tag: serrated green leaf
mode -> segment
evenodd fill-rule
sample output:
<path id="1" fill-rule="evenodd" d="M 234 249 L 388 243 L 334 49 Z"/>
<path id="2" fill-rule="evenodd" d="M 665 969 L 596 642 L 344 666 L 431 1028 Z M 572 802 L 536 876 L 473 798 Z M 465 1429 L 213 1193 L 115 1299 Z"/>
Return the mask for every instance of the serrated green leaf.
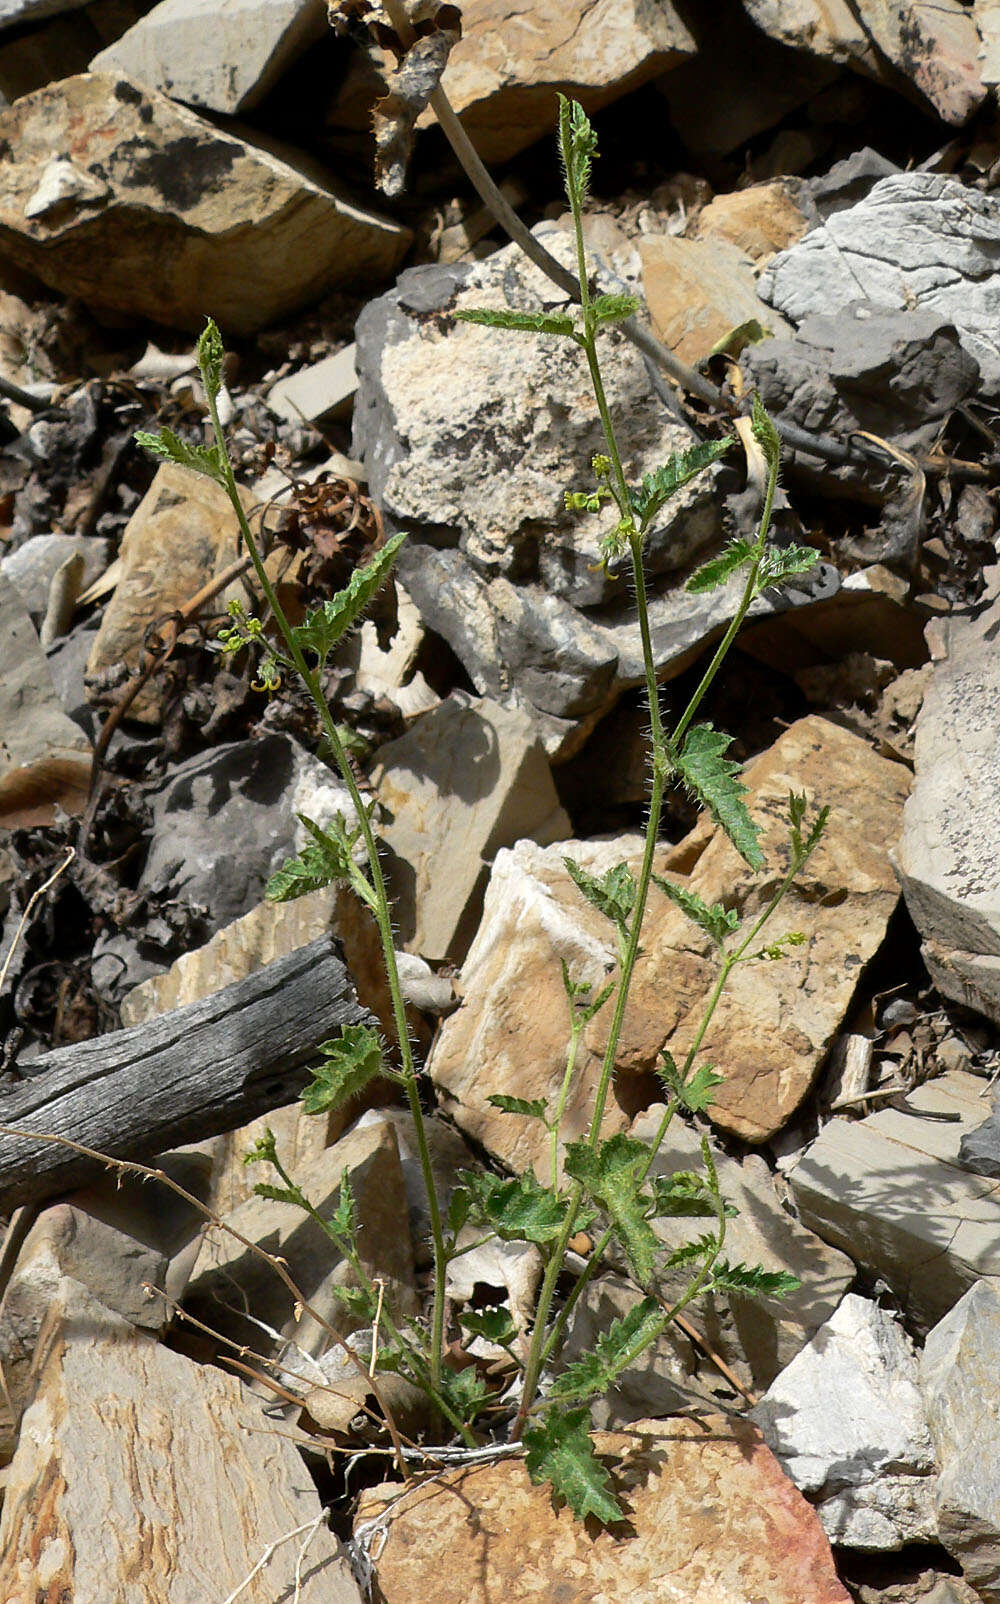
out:
<path id="1" fill-rule="evenodd" d="M 508 1309 L 503 1308 L 476 1310 L 463 1310 L 458 1313 L 459 1324 L 472 1336 L 478 1336 L 489 1342 L 502 1345 L 512 1342 L 517 1336 L 517 1328 Z"/>
<path id="2" fill-rule="evenodd" d="M 709 724 L 693 726 L 687 733 L 682 750 L 676 759 L 676 766 L 689 790 L 708 810 L 714 821 L 723 828 L 735 848 L 752 868 L 760 869 L 764 861 L 755 827 L 743 799 L 747 792 L 739 777 L 740 765 L 724 757 L 733 739 Z"/>
<path id="3" fill-rule="evenodd" d="M 626 293 L 607 293 L 596 296 L 591 303 L 591 309 L 598 323 L 617 322 L 626 320 L 638 311 L 641 304 L 637 297 Z"/>
<path id="4" fill-rule="evenodd" d="M 565 1400 L 588 1398 L 607 1391 L 621 1373 L 661 1334 L 667 1322 L 659 1305 L 654 1298 L 646 1297 L 634 1305 L 625 1316 L 614 1319 L 606 1331 L 598 1335 L 593 1348 L 567 1367 L 552 1385 L 552 1396 Z"/>
<path id="5" fill-rule="evenodd" d="M 652 879 L 665 895 L 678 905 L 687 915 L 720 948 L 728 936 L 740 925 L 740 915 L 736 909 L 727 909 L 721 904 L 706 904 L 699 894 L 653 873 Z"/>
<path id="6" fill-rule="evenodd" d="M 540 1120 L 545 1122 L 547 1117 L 547 1103 L 545 1099 L 523 1099 L 502 1094 L 495 1094 L 488 1097 L 487 1102 L 502 1111 Z"/>
<path id="7" fill-rule="evenodd" d="M 377 1310 L 377 1294 L 374 1290 L 360 1286 L 331 1284 L 329 1289 L 335 1298 L 347 1308 L 352 1315 L 365 1322 L 373 1321 Z M 379 1367 L 392 1368 L 384 1363 L 385 1352 L 380 1348 Z"/>
<path id="8" fill-rule="evenodd" d="M 713 1064 L 704 1063 L 697 1067 L 688 1079 L 684 1080 L 671 1054 L 664 1049 L 660 1055 L 660 1062 L 656 1067 L 656 1073 L 676 1098 L 679 1104 L 688 1111 L 694 1113 L 704 1112 L 715 1100 L 715 1088 L 723 1083 L 724 1077 L 716 1074 Z"/>
<path id="9" fill-rule="evenodd" d="M 263 1198 L 288 1204 L 297 1207 L 301 1207 L 301 1201 L 299 1195 L 291 1189 L 262 1182 L 257 1182 L 254 1187 L 254 1194 Z"/>
<path id="10" fill-rule="evenodd" d="M 678 1184 L 678 1175 L 651 1177 L 649 1184 L 654 1201 L 654 1206 L 651 1218 L 718 1218 L 718 1208 L 701 1177 L 690 1176 L 698 1185 Z M 727 1217 L 735 1217 L 736 1210 L 727 1211 Z M 683 1172 L 686 1180 L 689 1172 Z"/>
<path id="11" fill-rule="evenodd" d="M 196 346 L 196 357 L 206 394 L 212 403 L 216 400 L 222 388 L 225 352 L 220 332 L 213 319 L 208 318 Z"/>
<path id="12" fill-rule="evenodd" d="M 492 1401 L 493 1395 L 475 1367 L 470 1366 L 460 1371 L 442 1370 L 440 1381 L 440 1390 L 445 1399 L 467 1424 L 471 1424 L 486 1405 Z"/>
<path id="13" fill-rule="evenodd" d="M 618 1133 L 592 1149 L 585 1140 L 567 1144 L 564 1159 L 566 1172 L 583 1186 L 586 1194 L 608 1217 L 638 1283 L 644 1286 L 650 1281 L 660 1244 L 646 1217 L 652 1200 L 641 1190 L 650 1158 L 647 1144 Z"/>
<path id="14" fill-rule="evenodd" d="M 803 546 L 767 547 L 758 570 L 757 593 L 780 586 L 795 576 L 809 571 L 819 559 L 819 552 L 813 548 Z"/>
<path id="15" fill-rule="evenodd" d="M 531 1171 L 512 1178 L 500 1177 L 488 1171 L 462 1171 L 459 1178 L 472 1195 L 474 1209 L 478 1217 L 504 1240 L 521 1240 L 542 1244 L 553 1240 L 559 1235 L 566 1216 L 567 1203 L 542 1186 Z"/>
<path id="16" fill-rule="evenodd" d="M 555 1405 L 547 1410 L 541 1423 L 524 1431 L 523 1440 L 527 1450 L 525 1464 L 532 1482 L 537 1485 L 547 1481 L 562 1498 L 580 1521 L 593 1514 L 604 1526 L 624 1519 L 624 1512 L 609 1490 L 610 1479 L 606 1470 L 597 1458 L 588 1432 L 589 1412 L 586 1406 L 567 1408 Z"/>
<path id="17" fill-rule="evenodd" d="M 366 566 L 354 572 L 348 585 L 320 607 L 312 610 L 292 632 L 301 650 L 315 654 L 321 666 L 333 648 L 359 619 L 387 578 L 406 535 L 401 532 L 388 539 Z"/>
<path id="18" fill-rule="evenodd" d="M 472 1196 L 467 1187 L 457 1185 L 453 1190 L 449 1199 L 446 1216 L 446 1223 L 453 1239 L 456 1239 L 469 1219 L 473 1201 Z"/>
<path id="19" fill-rule="evenodd" d="M 568 857 L 564 857 L 563 862 L 573 881 L 589 903 L 622 930 L 626 929 L 628 921 L 634 907 L 636 895 L 636 882 L 626 864 L 621 863 L 612 867 L 600 878 L 591 875 Z"/>
<path id="20" fill-rule="evenodd" d="M 726 1259 L 719 1259 L 713 1269 L 707 1290 L 717 1292 L 762 1298 L 766 1297 L 781 1298 L 795 1292 L 802 1284 L 799 1279 L 785 1271 L 769 1272 L 758 1266 L 748 1266 L 744 1264 L 730 1265 Z"/>
<path id="21" fill-rule="evenodd" d="M 703 1260 L 716 1250 L 718 1243 L 718 1236 L 707 1233 L 689 1242 L 680 1245 L 669 1254 L 664 1261 L 664 1266 L 672 1268 L 691 1264 L 697 1260 Z"/>
<path id="22" fill-rule="evenodd" d="M 752 407 L 752 428 L 753 434 L 765 457 L 769 471 L 773 474 L 776 470 L 780 459 L 781 443 L 779 434 L 760 398 L 759 393 L 754 392 Z"/>
<path id="23" fill-rule="evenodd" d="M 381 1044 L 377 1032 L 362 1023 L 343 1026 L 339 1037 L 322 1043 L 319 1050 L 323 1055 L 323 1062 L 312 1071 L 313 1079 L 302 1095 L 303 1112 L 312 1115 L 335 1109 L 362 1090 L 384 1070 Z"/>
<path id="24" fill-rule="evenodd" d="M 752 543 L 742 538 L 737 538 L 730 542 L 718 556 L 701 565 L 685 582 L 685 591 L 694 594 L 705 594 L 721 587 L 733 574 L 753 560 L 755 549 Z"/>
<path id="25" fill-rule="evenodd" d="M 629 492 L 632 509 L 644 529 L 649 524 L 669 498 L 691 480 L 731 449 L 735 437 L 728 436 L 721 441 L 700 442 L 682 452 L 673 454 L 664 465 L 644 475 L 639 487 Z"/>
<path id="26" fill-rule="evenodd" d="M 299 814 L 298 819 L 313 837 L 312 844 L 306 846 L 295 858 L 287 860 L 270 878 L 265 889 L 266 899 L 275 902 L 287 902 L 339 881 L 350 878 L 353 859 L 351 854 L 358 832 L 349 837 L 343 819 L 339 818 L 324 829 L 306 816 Z"/>
<path id="27" fill-rule="evenodd" d="M 572 314 L 556 312 L 522 312 L 497 309 L 467 309 L 454 313 L 457 320 L 468 324 L 564 337 L 578 338 L 576 321 Z"/>
<path id="28" fill-rule="evenodd" d="M 331 1233 L 349 1242 L 354 1239 L 358 1219 L 356 1202 L 349 1176 L 345 1174 L 340 1183 L 338 1199 L 336 1206 L 331 1214 L 327 1216 L 326 1223 Z"/>
<path id="29" fill-rule="evenodd" d="M 586 199 L 589 188 L 592 163 L 597 151 L 596 135 L 580 104 L 559 94 L 559 144 L 567 197 L 575 213 L 579 211 Z"/>
<path id="30" fill-rule="evenodd" d="M 149 454 L 162 460 L 185 468 L 211 479 L 218 484 L 225 484 L 225 472 L 217 446 L 208 447 L 191 444 L 183 440 L 170 428 L 162 428 L 157 435 L 139 430 L 134 436 L 136 443 Z"/>

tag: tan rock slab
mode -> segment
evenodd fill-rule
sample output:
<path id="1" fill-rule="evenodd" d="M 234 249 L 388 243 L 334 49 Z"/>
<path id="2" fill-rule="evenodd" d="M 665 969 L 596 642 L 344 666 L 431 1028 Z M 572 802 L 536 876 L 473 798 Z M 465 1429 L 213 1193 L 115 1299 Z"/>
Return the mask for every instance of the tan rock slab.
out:
<path id="1" fill-rule="evenodd" d="M 442 84 L 485 161 L 504 161 L 556 127 L 556 90 L 571 92 L 590 114 L 665 71 L 695 52 L 694 40 L 670 0 L 651 5 L 645 0 L 466 0 L 462 7 L 463 37 L 453 49 Z"/>
<path id="2" fill-rule="evenodd" d="M 312 302 L 338 283 L 390 274 L 409 245 L 408 230 L 365 211 L 271 152 L 224 131 L 166 97 L 115 73 L 88 73 L 59 81 L 24 97 L 0 112 L 0 258 L 9 260 L 61 294 L 78 298 L 94 309 L 199 331 L 209 311 L 226 334 L 248 335 Z"/>
<path id="3" fill-rule="evenodd" d="M 695 364 L 706 358 L 718 342 L 739 325 L 754 319 L 774 333 L 784 332 L 790 325 L 758 298 L 752 269 L 740 250 L 723 239 L 696 240 L 659 235 L 644 237 L 640 242 L 644 293 L 656 334 L 683 362 Z"/>
<path id="4" fill-rule="evenodd" d="M 885 1279 L 904 1300 L 909 1316 L 927 1328 L 945 1315 L 978 1278 L 987 1278 L 1000 1290 L 1000 1182 L 964 1171 L 959 1164 L 960 1141 L 991 1113 L 989 1082 L 957 1069 L 912 1091 L 906 1098 L 914 1113 L 886 1107 L 859 1121 L 842 1118 L 832 1119 L 789 1171 L 788 1180 L 802 1223 Z"/>
<path id="5" fill-rule="evenodd" d="M 372 779 L 383 814 L 379 833 L 397 862 L 389 870 L 402 946 L 432 962 L 461 957 L 475 930 L 490 863 L 499 849 L 527 837 L 545 844 L 570 835 L 570 821 L 559 803 L 545 751 L 527 712 L 455 693 L 427 714 L 404 736 L 381 747 Z"/>
<path id="6" fill-rule="evenodd" d="M 837 1579 L 829 1547 L 815 1513 L 786 1478 L 754 1427 L 714 1416 L 704 1421 L 641 1421 L 628 1433 L 598 1435 L 594 1444 L 611 1471 L 615 1489 L 627 1508 L 631 1529 L 619 1534 L 578 1523 L 565 1507 L 555 1514 L 548 1486 L 533 1487 L 521 1462 L 512 1461 L 448 1475 L 399 1498 L 388 1518 L 388 1536 L 376 1568 L 384 1604 L 409 1604 L 421 1598 L 444 1604 L 600 1604 L 756 1604 L 848 1604 L 849 1596 Z M 384 1513 L 400 1489 L 382 1485 L 362 1498 L 355 1530 Z"/>
<path id="7" fill-rule="evenodd" d="M 25 1414 L 18 1447 L 8 1474 L 0 1533 L 0 1595 L 9 1604 L 33 1604 L 42 1598 L 84 1601 L 154 1599 L 165 1604 L 205 1604 L 238 1592 L 242 1604 L 271 1604 L 296 1592 L 296 1566 L 308 1532 L 316 1524 L 301 1566 L 300 1604 L 360 1604 L 361 1597 L 333 1534 L 327 1529 L 313 1482 L 295 1446 L 263 1416 L 260 1405 L 235 1377 L 197 1364 L 135 1330 L 68 1278 L 61 1282 L 39 1343 L 35 1400 Z"/>
<path id="8" fill-rule="evenodd" d="M 808 222 L 782 181 L 777 180 L 715 196 L 699 214 L 692 235 L 697 240 L 721 239 L 728 242 L 755 263 L 792 244 L 807 230 Z"/>
<path id="9" fill-rule="evenodd" d="M 86 805 L 91 769 L 91 747 L 85 735 L 63 710 L 55 690 L 50 669 L 25 603 L 10 579 L 0 573 L 0 655 L 4 664 L 0 683 L 0 823 L 9 828 L 52 823 L 57 807 L 72 815 L 81 813 Z"/>

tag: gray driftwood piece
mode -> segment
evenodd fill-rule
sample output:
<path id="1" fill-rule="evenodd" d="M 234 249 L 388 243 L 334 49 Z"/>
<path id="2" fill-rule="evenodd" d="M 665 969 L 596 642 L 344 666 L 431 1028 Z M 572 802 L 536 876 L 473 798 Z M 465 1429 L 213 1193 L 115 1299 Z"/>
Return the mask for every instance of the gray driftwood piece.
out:
<path id="1" fill-rule="evenodd" d="M 372 1019 L 359 1002 L 334 942 L 324 936 L 205 999 L 125 1030 L 54 1050 L 30 1063 L 31 1079 L 0 1099 L 0 1127 L 16 1127 L 20 1135 L 0 1134 L 0 1214 L 92 1181 L 102 1166 L 59 1145 L 33 1139 L 34 1133 L 57 1134 L 116 1158 L 141 1159 L 178 1145 L 222 1133 L 295 1099 L 307 1080 L 318 1044 L 340 1026 Z"/>

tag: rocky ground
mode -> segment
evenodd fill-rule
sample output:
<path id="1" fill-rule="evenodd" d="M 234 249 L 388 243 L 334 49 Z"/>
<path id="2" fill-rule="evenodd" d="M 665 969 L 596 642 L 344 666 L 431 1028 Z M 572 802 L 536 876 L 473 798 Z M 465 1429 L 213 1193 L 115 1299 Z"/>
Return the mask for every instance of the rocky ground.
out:
<path id="1" fill-rule="evenodd" d="M 0 1137 L 0 1346 L 4 1391 L 0 1598 L 274 1602 L 698 1599 L 699 1604 L 1000 1604 L 1000 1041 L 1000 572 L 997 519 L 1000 322 L 1000 8 L 991 0 L 466 2 L 443 84 L 482 157 L 552 255 L 573 257 L 553 143 L 556 89 L 570 89 L 593 115 L 602 147 L 586 229 L 595 274 L 640 296 L 680 383 L 617 333 L 605 342 L 608 395 L 635 475 L 723 425 L 736 393 L 757 388 L 787 439 L 777 532 L 822 552 L 809 579 L 760 600 L 708 702 L 711 721 L 732 732 L 766 848 L 790 785 L 831 809 L 831 828 L 780 917 L 806 939 L 780 962 L 738 970 L 705 1047 L 726 1078 L 706 1124 L 733 1219 L 731 1255 L 800 1277 L 785 1301 L 705 1300 L 602 1401 L 593 1424 L 631 1518 L 627 1531 L 579 1527 L 512 1458 L 445 1466 L 402 1497 L 368 1385 L 328 1337 L 345 1268 L 329 1241 L 286 1204 L 258 1196 L 241 1156 L 269 1124 L 286 1165 L 321 1211 L 351 1177 L 366 1264 L 404 1312 L 419 1313 L 428 1289 L 427 1223 L 410 1117 L 386 1089 L 335 1118 L 307 1118 L 292 1099 L 318 1043 L 338 1021 L 391 1018 L 372 920 L 342 889 L 269 905 L 263 885 L 304 838 L 299 813 L 326 822 L 348 807 L 306 697 L 291 683 L 263 695 L 252 663 L 212 649 L 229 599 L 255 604 L 230 503 L 213 484 L 143 455 L 137 428 L 206 438 L 192 337 L 211 313 L 229 348 L 222 401 L 239 482 L 292 615 L 340 588 L 390 531 L 406 530 L 396 581 L 330 665 L 326 687 L 384 841 L 442 1198 L 464 1164 L 546 1165 L 538 1126 L 495 1109 L 491 1093 L 537 1098 L 560 1084 L 568 1039 L 560 963 L 601 984 L 617 963 L 612 928 L 578 897 L 565 858 L 596 872 L 639 853 L 648 756 L 632 597 L 594 564 L 601 527 L 564 511 L 601 439 L 576 348 L 458 323 L 462 307 L 562 304 L 471 191 L 430 110 L 420 113 L 406 184 L 375 190 L 372 110 L 392 61 L 368 43 L 361 4 L 336 33 L 315 0 L 0 1 L 0 1123 L 24 1132 Z M 652 640 L 666 708 L 679 711 L 736 608 L 735 593 L 688 594 L 684 577 L 751 517 L 743 474 L 727 462 L 687 487 L 649 541 Z M 654 890 L 606 1128 L 648 1139 L 657 1125 L 657 1054 L 687 1044 L 716 972 L 675 903 Z M 750 917 L 770 895 L 714 827 L 678 795 L 667 808 L 660 871 Z M 535 1251 L 493 1244 L 454 1263 L 451 1310 L 502 1303 L 527 1328 L 541 1270 Z M 621 1263 L 597 1275 L 574 1315 L 569 1352 L 582 1353 L 631 1299 Z M 50 1130 L 117 1157 L 153 1159 L 187 1196 L 37 1140 Z M 566 1128 L 584 1127 L 603 1047 L 596 1022 L 583 1039 Z M 662 1148 L 664 1172 L 698 1164 L 699 1132 L 684 1126 Z M 403 1385 L 393 1405 L 415 1440 L 426 1423 Z M 455 7 L 419 4 L 419 26 L 453 25 Z M 731 359 L 733 329 L 766 332 Z"/>

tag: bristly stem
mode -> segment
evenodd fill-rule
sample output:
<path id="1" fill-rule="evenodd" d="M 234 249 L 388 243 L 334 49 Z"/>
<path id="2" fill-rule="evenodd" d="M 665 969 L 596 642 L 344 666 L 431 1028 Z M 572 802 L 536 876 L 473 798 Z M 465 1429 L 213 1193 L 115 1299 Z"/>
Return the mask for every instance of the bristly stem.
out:
<path id="1" fill-rule="evenodd" d="M 206 386 L 207 403 L 224 476 L 224 483 L 263 594 L 291 660 L 316 709 L 327 742 L 352 803 L 365 847 L 374 896 L 373 910 L 379 932 L 401 1060 L 403 1081 L 412 1118 L 429 1210 L 434 1264 L 434 1299 L 432 1311 L 430 1371 L 435 1390 L 440 1386 L 444 1328 L 446 1254 L 440 1206 L 438 1201 L 395 950 L 389 901 L 377 845 L 369 815 L 324 692 L 319 671 L 311 668 L 282 607 L 247 518 L 234 476 L 212 386 Z"/>

